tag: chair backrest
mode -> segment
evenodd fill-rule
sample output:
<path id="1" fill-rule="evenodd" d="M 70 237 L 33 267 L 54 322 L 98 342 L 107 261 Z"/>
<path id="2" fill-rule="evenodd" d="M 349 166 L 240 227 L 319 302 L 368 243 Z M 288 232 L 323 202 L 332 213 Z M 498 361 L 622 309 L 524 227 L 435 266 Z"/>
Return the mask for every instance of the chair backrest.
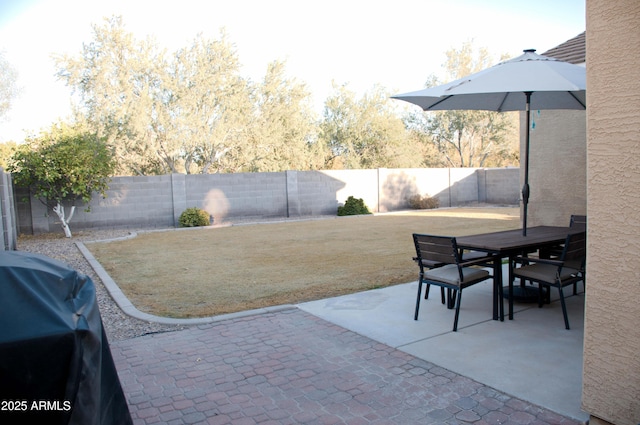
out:
<path id="1" fill-rule="evenodd" d="M 575 228 L 582 228 L 586 230 L 587 220 L 587 216 L 585 215 L 571 215 L 570 222 L 570 226 L 568 227 Z"/>
<path id="2" fill-rule="evenodd" d="M 581 232 L 577 233 L 569 234 L 566 239 L 562 255 L 560 258 L 567 266 L 574 268 L 582 268 L 586 258 L 586 232 Z"/>
<path id="3" fill-rule="evenodd" d="M 455 237 L 441 236 L 422 234 L 415 234 L 414 232 L 413 237 L 419 263 L 424 264 L 455 264 L 459 263 L 459 254 Z"/>

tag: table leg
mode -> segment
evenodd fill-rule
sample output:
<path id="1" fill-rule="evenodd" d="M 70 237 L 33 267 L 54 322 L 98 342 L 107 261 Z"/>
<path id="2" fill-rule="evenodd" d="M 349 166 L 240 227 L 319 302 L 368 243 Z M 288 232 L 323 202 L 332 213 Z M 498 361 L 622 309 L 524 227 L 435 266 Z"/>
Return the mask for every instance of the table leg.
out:
<path id="1" fill-rule="evenodd" d="M 502 295 L 502 259 L 498 259 L 498 267 L 500 270 L 500 275 L 501 279 L 499 283 L 499 286 L 497 296 L 499 300 L 499 306 L 500 320 L 504 322 L 504 298 Z"/>
<path id="2" fill-rule="evenodd" d="M 502 264 L 501 258 L 496 256 L 494 263 L 493 269 L 494 273 L 494 284 L 493 295 L 494 299 L 493 304 L 493 320 L 498 320 L 498 318 L 502 321 L 504 321 L 504 307 L 502 293 Z"/>
<path id="3" fill-rule="evenodd" d="M 511 256 L 509 256 L 509 273 L 508 292 L 509 314 L 509 320 L 513 320 L 513 308 L 514 296 L 513 283 L 514 279 L 513 272 L 513 262 L 514 258 Z"/>

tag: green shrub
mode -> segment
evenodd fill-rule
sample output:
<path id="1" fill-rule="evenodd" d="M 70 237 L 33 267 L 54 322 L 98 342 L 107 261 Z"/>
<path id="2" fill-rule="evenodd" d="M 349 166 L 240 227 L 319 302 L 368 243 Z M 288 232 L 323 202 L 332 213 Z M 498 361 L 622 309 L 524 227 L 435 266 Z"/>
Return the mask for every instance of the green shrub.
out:
<path id="1" fill-rule="evenodd" d="M 180 215 L 179 219 L 179 223 L 181 227 L 193 227 L 206 226 L 210 224 L 209 214 L 205 211 L 201 209 L 196 207 L 191 207 L 193 208 L 188 208 Z"/>
<path id="2" fill-rule="evenodd" d="M 428 195 L 421 195 L 417 194 L 410 197 L 407 200 L 410 208 L 415 209 L 434 209 L 439 207 L 439 201 L 437 198 L 431 197 Z"/>
<path id="3" fill-rule="evenodd" d="M 365 214 L 371 214 L 364 202 L 361 198 L 357 199 L 350 195 L 343 206 L 339 206 L 337 212 L 338 216 L 358 215 Z"/>

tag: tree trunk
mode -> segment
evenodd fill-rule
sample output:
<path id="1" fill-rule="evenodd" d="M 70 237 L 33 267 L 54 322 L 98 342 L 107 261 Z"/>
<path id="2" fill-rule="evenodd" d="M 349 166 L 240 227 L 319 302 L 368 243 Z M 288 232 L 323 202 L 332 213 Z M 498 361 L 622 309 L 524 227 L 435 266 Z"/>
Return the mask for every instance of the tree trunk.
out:
<path id="1" fill-rule="evenodd" d="M 70 229 L 68 224 L 72 217 L 75 211 L 75 206 L 71 206 L 71 212 L 68 218 L 65 218 L 65 213 L 64 208 L 59 202 L 53 209 L 53 210 L 61 220 L 61 225 L 67 238 L 71 238 L 72 236 Z"/>

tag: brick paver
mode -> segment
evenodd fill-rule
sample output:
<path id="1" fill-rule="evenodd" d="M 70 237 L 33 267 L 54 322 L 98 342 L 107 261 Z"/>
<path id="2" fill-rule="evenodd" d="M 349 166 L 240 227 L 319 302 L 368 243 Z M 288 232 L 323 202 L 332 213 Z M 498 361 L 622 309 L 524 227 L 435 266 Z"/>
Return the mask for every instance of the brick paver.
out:
<path id="1" fill-rule="evenodd" d="M 557 414 L 506 395 L 472 380 L 330 323 L 297 309 L 230 320 L 169 333 L 155 334 L 112 343 L 111 349 L 134 422 L 138 424 L 435 424 L 578 424 Z"/>

